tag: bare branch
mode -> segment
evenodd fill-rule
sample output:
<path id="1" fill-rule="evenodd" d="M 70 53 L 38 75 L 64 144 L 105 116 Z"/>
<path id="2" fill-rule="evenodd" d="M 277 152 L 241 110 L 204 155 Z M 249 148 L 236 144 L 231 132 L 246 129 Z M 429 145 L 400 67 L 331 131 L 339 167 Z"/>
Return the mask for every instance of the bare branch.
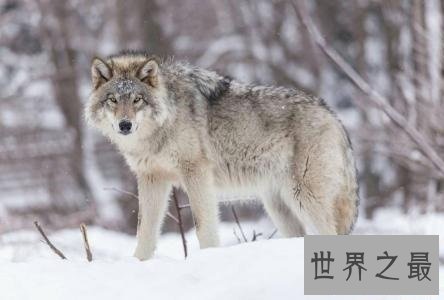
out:
<path id="1" fill-rule="evenodd" d="M 330 47 L 313 22 L 307 10 L 306 0 L 292 1 L 292 5 L 305 28 L 309 33 L 314 41 L 326 56 L 343 72 L 356 87 L 369 97 L 369 99 L 373 105 L 385 113 L 389 119 L 409 136 L 411 140 L 415 143 L 419 150 L 432 164 L 439 173 L 444 177 L 444 161 L 437 153 L 424 136 L 404 118 L 404 116 L 391 106 L 385 97 L 371 87 L 339 54 L 336 50 Z"/>
<path id="2" fill-rule="evenodd" d="M 51 250 L 55 253 L 62 259 L 67 259 L 64 254 L 51 243 L 47 236 L 44 232 L 38 221 L 34 221 L 34 224 L 37 229 L 42 236 L 47 245 L 49 246 Z"/>
<path id="3" fill-rule="evenodd" d="M 233 233 L 237 240 L 239 244 L 242 243 L 242 242 L 238 235 L 237 234 L 237 233 L 234 227 L 233 229 Z"/>
<path id="4" fill-rule="evenodd" d="M 268 240 L 273 238 L 273 237 L 277 232 L 279 230 L 275 229 L 268 237 L 267 240 L 268 238 Z"/>
<path id="5" fill-rule="evenodd" d="M 248 241 L 245 235 L 238 218 L 237 214 L 233 205 L 231 205 L 232 212 L 235 219 L 237 225 L 239 229 L 241 234 L 244 241 L 244 242 L 248 242 Z"/>
<path id="6" fill-rule="evenodd" d="M 80 226 L 80 230 L 82 234 L 84 245 L 85 250 L 86 252 L 87 259 L 90 263 L 92 260 L 92 254 L 89 243 L 87 233 L 87 228 L 85 224 L 83 222 Z"/>
<path id="7" fill-rule="evenodd" d="M 185 236 L 182 219 L 181 216 L 181 207 L 179 204 L 178 199 L 176 193 L 176 188 L 173 188 L 172 198 L 176 209 L 177 215 L 177 224 L 178 224 L 181 237 L 183 246 L 184 253 L 184 257 L 187 258 L 187 242 Z"/>
<path id="8" fill-rule="evenodd" d="M 102 189 L 107 190 L 108 190 L 117 192 L 128 195 L 137 200 L 138 200 L 138 196 L 135 194 L 131 192 L 117 188 L 113 187 L 106 187 Z"/>
<path id="9" fill-rule="evenodd" d="M 105 187 L 104 190 L 114 191 L 120 193 L 128 195 L 137 200 L 138 200 L 138 196 L 135 194 L 131 192 L 121 189 L 113 187 Z M 166 212 L 167 216 L 174 221 L 174 222 L 179 223 L 179 220 L 173 215 L 169 212 Z M 189 204 L 188 206 L 184 205 L 183 207 L 179 207 L 182 208 L 189 207 Z"/>
<path id="10" fill-rule="evenodd" d="M 251 242 L 252 241 L 253 242 L 257 240 L 257 238 L 263 235 L 262 233 L 256 233 L 255 229 L 254 231 L 253 229 L 253 234 Z"/>
<path id="11" fill-rule="evenodd" d="M 177 224 L 181 223 L 180 222 L 178 218 L 177 218 L 169 212 L 167 212 L 167 216 L 171 219 Z"/>

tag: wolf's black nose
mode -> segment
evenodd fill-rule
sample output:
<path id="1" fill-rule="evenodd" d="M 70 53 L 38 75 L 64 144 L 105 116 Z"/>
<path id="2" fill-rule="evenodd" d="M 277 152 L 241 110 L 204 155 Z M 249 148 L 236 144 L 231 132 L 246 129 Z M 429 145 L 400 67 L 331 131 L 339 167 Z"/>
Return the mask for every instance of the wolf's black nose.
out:
<path id="1" fill-rule="evenodd" d="M 119 125 L 120 133 L 125 134 L 125 135 L 130 133 L 132 127 L 132 123 L 130 121 L 124 120 L 119 123 Z"/>

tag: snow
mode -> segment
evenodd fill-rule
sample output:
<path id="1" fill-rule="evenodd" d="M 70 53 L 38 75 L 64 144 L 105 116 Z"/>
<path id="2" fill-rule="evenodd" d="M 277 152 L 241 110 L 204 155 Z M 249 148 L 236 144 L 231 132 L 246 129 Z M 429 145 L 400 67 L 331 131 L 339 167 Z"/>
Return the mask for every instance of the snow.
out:
<path id="1" fill-rule="evenodd" d="M 224 247 L 199 250 L 194 232 L 188 232 L 187 237 L 190 256 L 184 261 L 180 237 L 175 234 L 164 234 L 160 240 L 156 256 L 149 261 L 141 262 L 131 256 L 135 243 L 135 237 L 96 227 L 89 228 L 89 238 L 95 260 L 90 263 L 86 261 L 80 233 L 77 229 L 68 229 L 51 234 L 49 239 L 69 257 L 67 261 L 59 259 L 40 239 L 36 231 L 20 231 L 4 234 L 0 240 L 0 281 L 1 299 L 15 300 L 32 299 L 84 299 L 128 299 L 139 296 L 149 299 L 295 299 L 304 298 L 303 259 L 303 238 L 263 240 L 238 244 L 233 232 L 237 225 L 224 223 L 220 225 Z M 395 233 L 409 233 L 411 220 L 404 220 L 395 210 L 374 216 L 380 222 L 386 222 L 390 217 L 389 229 Z M 261 232 L 265 238 L 269 236 L 270 223 L 265 219 L 258 223 L 242 223 L 246 235 L 250 238 L 252 227 Z M 357 233 L 378 233 L 383 227 L 363 220 L 358 223 Z M 417 296 L 347 296 L 351 299 L 422 299 Z M 418 217 L 417 227 L 432 233 L 425 229 L 430 225 L 441 225 L 444 220 L 443 216 L 437 216 L 426 222 Z M 440 293 L 444 292 L 444 265 L 440 270 Z M 321 296 L 310 296 L 310 299 L 327 299 Z M 328 299 L 342 299 L 348 297 L 336 296 Z M 430 296 L 425 299 L 438 299 L 440 296 Z M 416 233 L 424 233 L 420 229 Z"/>
<path id="2" fill-rule="evenodd" d="M 302 238 L 293 240 L 280 240 L 266 241 L 216 249 L 210 249 L 195 253 L 186 260 L 163 257 L 144 262 L 140 262 L 133 258 L 127 257 L 111 260 L 100 259 L 91 263 L 77 260 L 65 262 L 56 258 L 42 258 L 23 263 L 1 262 L 0 281 L 2 285 L 2 298 L 7 299 L 128 299 L 133 296 L 145 295 L 153 299 L 238 299 L 242 298 L 251 299 L 259 296 L 263 299 L 285 298 L 303 292 L 303 274 L 299 268 L 288 268 L 288 263 L 298 257 L 302 264 L 303 250 Z"/>
<path id="3" fill-rule="evenodd" d="M 440 259 L 444 262 L 444 248 L 443 244 L 444 240 L 444 213 L 435 213 L 421 214 L 415 211 L 412 211 L 408 214 L 403 214 L 400 209 L 396 208 L 377 209 L 372 220 L 370 220 L 363 218 L 358 218 L 356 226 L 353 234 L 368 234 L 403 235 L 440 235 Z"/>

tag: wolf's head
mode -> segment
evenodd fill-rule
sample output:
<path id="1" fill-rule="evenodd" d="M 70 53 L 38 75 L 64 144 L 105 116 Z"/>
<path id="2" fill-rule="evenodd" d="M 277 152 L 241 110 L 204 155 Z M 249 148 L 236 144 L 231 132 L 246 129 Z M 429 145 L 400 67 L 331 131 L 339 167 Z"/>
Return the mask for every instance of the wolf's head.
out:
<path id="1" fill-rule="evenodd" d="M 134 135 L 140 132 L 151 131 L 157 127 L 162 125 L 168 116 L 166 89 L 163 85 L 158 59 L 141 54 L 123 54 L 110 57 L 105 60 L 98 58 L 93 58 L 91 69 L 93 90 L 85 110 L 85 115 L 88 122 L 101 130 L 110 137 L 117 136 Z"/>

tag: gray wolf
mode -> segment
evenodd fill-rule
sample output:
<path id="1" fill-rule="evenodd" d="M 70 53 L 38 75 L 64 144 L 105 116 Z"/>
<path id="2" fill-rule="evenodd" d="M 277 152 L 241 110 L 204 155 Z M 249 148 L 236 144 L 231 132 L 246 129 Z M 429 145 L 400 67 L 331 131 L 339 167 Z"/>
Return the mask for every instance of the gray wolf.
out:
<path id="1" fill-rule="evenodd" d="M 181 186 L 188 195 L 198 238 L 201 248 L 218 246 L 218 194 L 254 196 L 262 202 L 267 213 L 281 233 L 287 237 L 300 236 L 307 233 L 332 234 L 349 234 L 357 215 L 358 201 L 356 171 L 350 143 L 345 130 L 337 118 L 322 100 L 297 89 L 244 84 L 205 69 L 174 61 L 163 61 L 142 53 L 125 52 L 104 59 L 95 58 L 91 66 L 93 90 L 85 109 L 86 120 L 98 129 L 116 145 L 137 177 L 139 198 L 139 218 L 135 256 L 142 260 L 152 257 L 167 207 L 171 186 Z"/>

